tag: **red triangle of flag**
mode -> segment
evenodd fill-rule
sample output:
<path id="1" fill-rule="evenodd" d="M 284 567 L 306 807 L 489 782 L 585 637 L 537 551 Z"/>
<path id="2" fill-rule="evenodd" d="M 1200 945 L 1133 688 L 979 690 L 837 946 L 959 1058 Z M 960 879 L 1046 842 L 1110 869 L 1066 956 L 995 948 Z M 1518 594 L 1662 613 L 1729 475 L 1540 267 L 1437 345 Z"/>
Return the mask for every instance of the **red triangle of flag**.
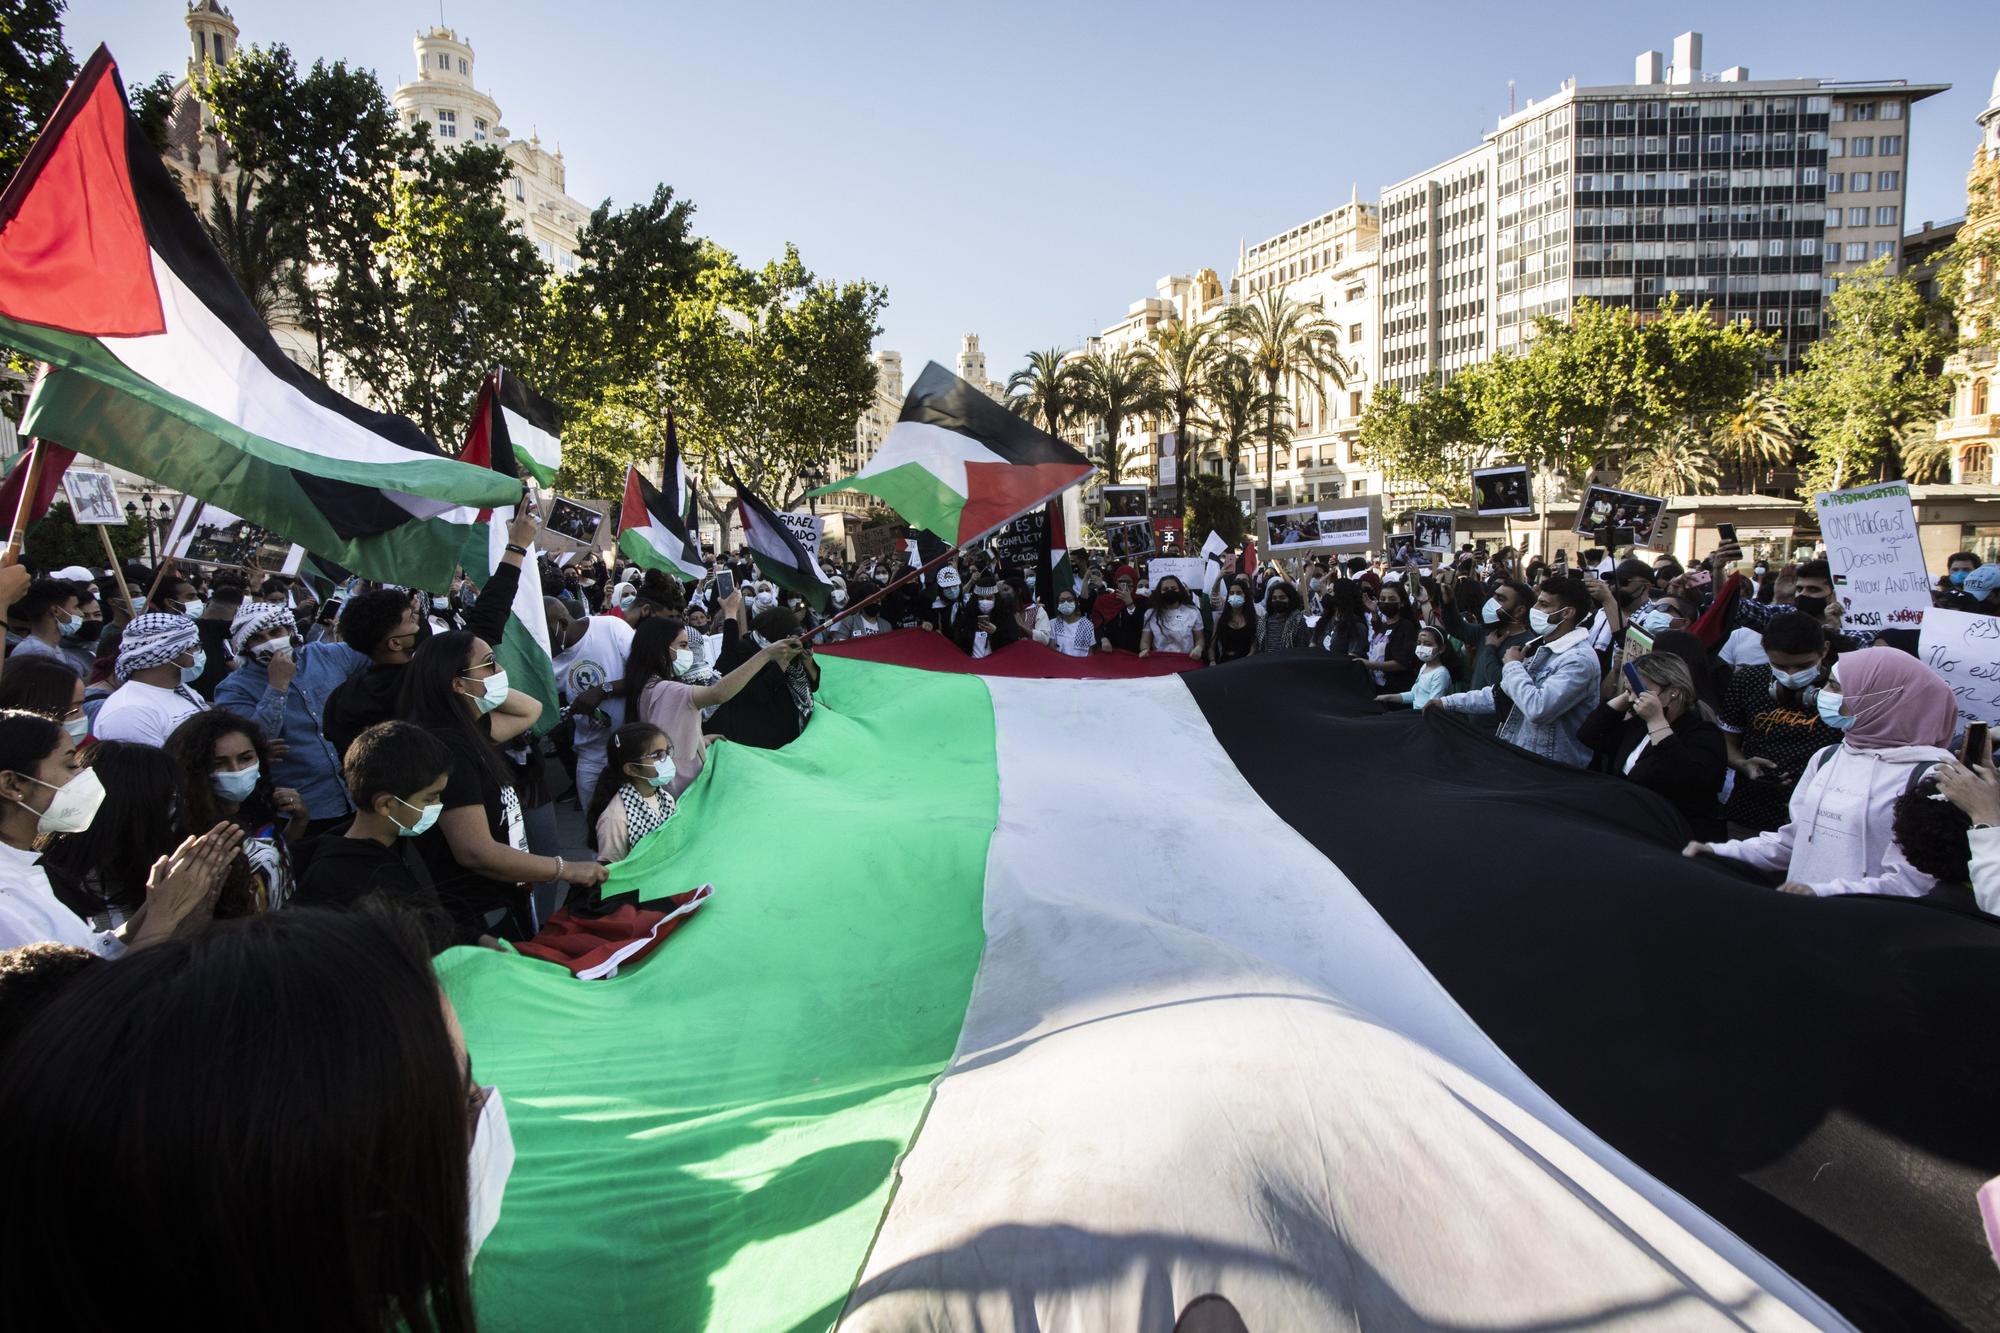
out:
<path id="1" fill-rule="evenodd" d="M 94 337 L 139 336 L 165 332 L 161 302 L 154 279 L 150 247 L 133 189 L 127 154 L 127 113 L 114 62 L 100 45 L 61 102 L 0 201 L 0 315 L 31 324 Z"/>

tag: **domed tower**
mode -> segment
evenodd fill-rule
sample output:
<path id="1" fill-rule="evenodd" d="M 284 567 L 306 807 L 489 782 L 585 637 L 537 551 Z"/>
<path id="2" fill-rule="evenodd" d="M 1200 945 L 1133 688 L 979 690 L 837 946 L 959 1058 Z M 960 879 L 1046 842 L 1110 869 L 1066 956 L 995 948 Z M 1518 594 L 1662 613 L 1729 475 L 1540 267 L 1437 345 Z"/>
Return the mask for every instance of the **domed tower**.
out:
<path id="1" fill-rule="evenodd" d="M 987 382 L 985 357 L 980 347 L 978 334 L 968 333 L 963 336 L 957 363 L 957 375 L 978 387 L 984 388 Z"/>
<path id="2" fill-rule="evenodd" d="M 225 65 L 234 57 L 239 31 L 230 11 L 217 0 L 191 0 L 183 17 L 192 43 L 188 71 L 189 82 L 200 82 L 200 72 L 204 64 Z"/>
<path id="3" fill-rule="evenodd" d="M 450 28 L 439 26 L 417 33 L 411 45 L 418 65 L 415 78 L 398 86 L 390 99 L 405 125 L 423 120 L 431 124 L 434 138 L 443 147 L 501 139 L 500 112 L 494 99 L 477 88 L 474 79 L 474 53 L 471 45 Z"/>

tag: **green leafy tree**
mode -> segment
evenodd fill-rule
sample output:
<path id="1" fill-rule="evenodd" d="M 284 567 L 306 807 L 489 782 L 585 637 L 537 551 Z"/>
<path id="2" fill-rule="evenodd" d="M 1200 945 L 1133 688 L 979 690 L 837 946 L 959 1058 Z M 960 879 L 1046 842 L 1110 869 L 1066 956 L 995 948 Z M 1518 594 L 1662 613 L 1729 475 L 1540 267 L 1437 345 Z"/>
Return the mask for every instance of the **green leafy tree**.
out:
<path id="1" fill-rule="evenodd" d="M 1186 478 L 1183 488 L 1185 529 L 1191 548 L 1196 548 L 1212 530 L 1233 547 L 1241 548 L 1247 529 L 1247 520 L 1232 490 L 1221 477 L 1211 474 L 1196 474 Z"/>
<path id="2" fill-rule="evenodd" d="M 1691 430 L 1680 430 L 1628 452 L 1621 475 L 1621 484 L 1646 493 L 1664 496 L 1709 494 L 1719 488 L 1719 469 L 1704 440 Z"/>
<path id="3" fill-rule="evenodd" d="M 235 164 L 254 179 L 255 208 L 268 214 L 267 250 L 280 266 L 292 312 L 314 338 L 320 376 L 328 376 L 334 358 L 359 350 L 349 339 L 384 322 L 374 308 L 337 323 L 337 306 L 372 290 L 392 224 L 409 225 L 408 189 L 399 201 L 397 185 L 413 172 L 429 177 L 424 134 L 402 128 L 373 72 L 323 60 L 301 73 L 286 46 L 241 49 L 227 65 L 207 66 L 200 92 Z"/>
<path id="4" fill-rule="evenodd" d="M 1175 443 L 1173 456 L 1176 476 L 1185 476 L 1184 459 L 1188 454 L 1190 423 L 1203 398 L 1207 383 L 1224 352 L 1215 324 L 1191 326 L 1174 319 L 1156 328 L 1138 350 L 1150 366 L 1160 408 L 1174 424 Z"/>
<path id="5" fill-rule="evenodd" d="M 27 152 L 79 69 L 64 40 L 62 20 L 67 7 L 66 0 L 0 0 L 0 179 L 11 178 L 25 159 Z"/>
<path id="6" fill-rule="evenodd" d="M 1814 492 L 1860 484 L 1877 477 L 1900 432 L 1919 422 L 1935 419 L 1949 402 L 1950 384 L 1931 370 L 1951 345 L 1934 306 L 1908 278 L 1888 273 L 1885 259 L 1843 276 L 1830 299 L 1828 330 L 1806 352 L 1801 369 L 1785 379 L 1785 400 L 1808 457 L 1800 488 L 1808 499 Z"/>
<path id="7" fill-rule="evenodd" d="M 229 187 L 216 183 L 203 225 L 236 281 L 262 319 L 269 323 L 284 305 L 287 297 L 287 257 L 280 253 L 273 237 L 283 224 L 279 211 L 272 199 L 255 197 L 253 178 L 240 172 Z"/>
<path id="8" fill-rule="evenodd" d="M 506 216 L 499 191 L 509 169 L 498 145 L 468 145 L 449 151 L 439 150 L 423 137 L 414 170 L 398 176 L 392 184 L 382 240 L 366 263 L 345 266 L 330 279 L 322 315 L 329 346 L 337 352 L 350 377 L 386 408 L 412 418 L 435 439 L 450 441 L 462 431 L 480 382 L 491 365 L 523 363 L 531 324 L 523 317 L 538 306 L 548 271 L 525 236 Z"/>
<path id="9" fill-rule="evenodd" d="M 1236 489 L 1241 460 L 1262 426 L 1266 430 L 1287 429 L 1289 406 L 1280 395 L 1268 391 L 1247 358 L 1227 350 L 1206 379 L 1202 408 L 1195 424 L 1208 432 L 1227 469 L 1228 485 L 1233 495 Z"/>
<path id="10" fill-rule="evenodd" d="M 172 75 L 163 72 L 151 79 L 128 88 L 127 96 L 129 108 L 155 151 L 164 154 L 167 148 L 167 129 L 173 106 L 173 94 L 177 81 Z"/>
<path id="11" fill-rule="evenodd" d="M 1922 483 L 1948 481 L 1954 456 L 1952 443 L 1937 438 L 1935 421 L 1913 422 L 1899 434 L 1897 443 L 1901 464 L 1901 475 L 1912 482 Z"/>
<path id="12" fill-rule="evenodd" d="M 1161 409 L 1162 393 L 1150 360 L 1135 347 L 1128 346 L 1091 352 L 1074 362 L 1078 409 L 1095 417 L 1103 425 L 1104 435 L 1100 463 L 1112 484 L 1118 483 L 1142 451 L 1124 445 L 1120 438 L 1125 421 Z"/>
<path id="13" fill-rule="evenodd" d="M 1478 435 L 1460 378 L 1445 384 L 1426 378 L 1414 396 L 1407 398 L 1393 386 L 1379 386 L 1372 395 L 1358 427 L 1357 444 L 1362 459 L 1383 470 L 1389 480 L 1419 483 L 1445 502 L 1458 504 L 1469 498 L 1471 469 L 1485 462 L 1490 450 Z"/>
<path id="14" fill-rule="evenodd" d="M 1074 365 L 1066 361 L 1067 351 L 1057 348 L 1029 352 L 1027 365 L 1011 374 L 1006 384 L 1009 408 L 1017 414 L 1037 424 L 1049 435 L 1058 435 L 1078 407 L 1079 392 Z"/>
<path id="15" fill-rule="evenodd" d="M 1226 309 L 1222 322 L 1223 331 L 1262 381 L 1269 397 L 1265 404 L 1263 436 L 1266 449 L 1266 471 L 1271 503 L 1275 503 L 1276 453 L 1279 446 L 1279 386 L 1288 376 L 1325 411 L 1327 383 L 1343 388 L 1353 368 L 1339 350 L 1339 328 L 1324 316 L 1318 303 L 1298 301 L 1276 289 L 1255 300 Z"/>
<path id="16" fill-rule="evenodd" d="M 24 546 L 27 557 L 41 569 L 56 569 L 76 564 L 94 569 L 103 567 L 104 561 L 102 542 L 91 526 L 77 524 L 67 500 L 58 498 L 43 516 L 28 526 Z M 105 527 L 120 562 L 143 557 L 144 537 L 142 527 L 128 524 Z"/>

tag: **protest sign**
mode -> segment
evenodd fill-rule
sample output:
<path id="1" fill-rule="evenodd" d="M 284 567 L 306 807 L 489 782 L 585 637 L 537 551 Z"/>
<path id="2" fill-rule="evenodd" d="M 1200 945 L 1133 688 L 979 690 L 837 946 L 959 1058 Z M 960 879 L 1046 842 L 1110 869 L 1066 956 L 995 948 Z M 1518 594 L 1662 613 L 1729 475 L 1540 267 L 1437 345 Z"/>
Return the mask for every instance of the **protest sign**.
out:
<path id="1" fill-rule="evenodd" d="M 1605 486 L 1590 485 L 1578 509 L 1574 533 L 1603 539 L 1608 547 L 1627 546 L 1651 547 L 1665 504 L 1664 498 Z"/>
<path id="2" fill-rule="evenodd" d="M 1426 511 L 1414 515 L 1412 525 L 1417 547 L 1420 551 L 1449 553 L 1455 547 L 1455 519 L 1452 514 Z"/>
<path id="3" fill-rule="evenodd" d="M 1106 520 L 1146 517 L 1147 508 L 1147 488 L 1143 485 L 1111 484 L 1101 488 L 1102 513 Z"/>
<path id="4" fill-rule="evenodd" d="M 1155 548 L 1160 554 L 1170 557 L 1178 557 L 1184 553 L 1184 520 L 1181 516 L 1162 517 L 1156 516 L 1151 520 L 1154 531 Z"/>
<path id="5" fill-rule="evenodd" d="M 107 472 L 71 467 L 62 475 L 62 483 L 71 507 L 73 521 L 81 525 L 124 525 L 127 517 L 118 503 L 112 479 Z"/>
<path id="6" fill-rule="evenodd" d="M 776 515 L 784 522 L 807 553 L 817 559 L 825 520 L 818 515 L 784 512 Z"/>
<path id="7" fill-rule="evenodd" d="M 1156 587 L 1162 578 L 1171 576 L 1179 579 L 1191 596 L 1206 592 L 1212 564 L 1197 557 L 1170 557 L 1156 556 L 1147 562 L 1147 582 Z"/>
<path id="8" fill-rule="evenodd" d="M 1369 551 L 1377 548 L 1381 531 L 1380 497 L 1376 495 L 1354 498 L 1339 508 L 1322 510 L 1319 514 L 1320 546 L 1333 551 Z"/>
<path id="9" fill-rule="evenodd" d="M 1525 465 L 1506 465 L 1472 470 L 1471 474 L 1475 495 L 1475 512 L 1482 516 L 1525 515 L 1534 513 L 1528 469 Z"/>
<path id="10" fill-rule="evenodd" d="M 1045 507 L 1039 507 L 1023 514 L 1004 526 L 989 538 L 988 546 L 995 559 L 1013 568 L 1029 571 L 1044 570 L 1047 563 L 1050 529 L 1048 513 Z"/>
<path id="11" fill-rule="evenodd" d="M 603 515 L 590 507 L 573 499 L 557 496 L 550 509 L 542 531 L 586 547 L 594 542 L 603 521 Z"/>
<path id="12" fill-rule="evenodd" d="M 1908 482 L 1897 481 L 1815 495 L 1815 501 L 1837 599 L 1845 606 L 1843 626 L 1852 629 L 1912 628 L 1922 623 L 1931 604 L 1931 581 L 1925 565 Z"/>
<path id="13" fill-rule="evenodd" d="M 1140 517 L 1123 519 L 1106 519 L 1104 525 L 1108 554 L 1114 560 L 1130 560 L 1148 553 L 1153 549 L 1151 524 L 1146 518 Z"/>
<path id="14" fill-rule="evenodd" d="M 1266 549 L 1274 553 L 1317 546 L 1321 543 L 1320 516 L 1316 506 L 1306 505 L 1269 509 L 1264 516 L 1266 535 Z"/>
<path id="15" fill-rule="evenodd" d="M 897 550 L 904 535 L 904 529 L 898 526 L 886 525 L 878 525 L 860 529 L 851 535 L 857 560 L 884 560 Z"/>
<path id="16" fill-rule="evenodd" d="M 182 506 L 167 540 L 167 553 L 177 561 L 195 564 L 249 569 L 256 568 L 268 573 L 296 574 L 304 558 L 305 550 L 264 528 L 212 504 L 196 502 L 190 497 Z"/>
<path id="17" fill-rule="evenodd" d="M 1926 611 L 1920 628 L 1919 657 L 1943 678 L 1955 696 L 1961 725 L 1976 721 L 2000 725 L 2000 618 L 1933 607 Z"/>

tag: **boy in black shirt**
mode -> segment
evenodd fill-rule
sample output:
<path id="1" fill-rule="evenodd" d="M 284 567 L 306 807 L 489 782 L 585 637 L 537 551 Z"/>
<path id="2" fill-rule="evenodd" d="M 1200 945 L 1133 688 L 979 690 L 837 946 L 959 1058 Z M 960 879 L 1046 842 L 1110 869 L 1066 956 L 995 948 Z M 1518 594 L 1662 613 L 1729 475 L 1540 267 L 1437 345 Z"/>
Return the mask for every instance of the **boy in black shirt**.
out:
<path id="1" fill-rule="evenodd" d="M 306 863 L 295 898 L 296 905 L 349 909 L 373 895 L 422 915 L 435 952 L 470 939 L 454 939 L 454 928 L 411 838 L 429 829 L 439 817 L 451 760 L 442 743 L 421 727 L 391 720 L 368 727 L 348 746 L 342 772 L 357 812 L 347 830 L 320 836 L 302 856 Z"/>

